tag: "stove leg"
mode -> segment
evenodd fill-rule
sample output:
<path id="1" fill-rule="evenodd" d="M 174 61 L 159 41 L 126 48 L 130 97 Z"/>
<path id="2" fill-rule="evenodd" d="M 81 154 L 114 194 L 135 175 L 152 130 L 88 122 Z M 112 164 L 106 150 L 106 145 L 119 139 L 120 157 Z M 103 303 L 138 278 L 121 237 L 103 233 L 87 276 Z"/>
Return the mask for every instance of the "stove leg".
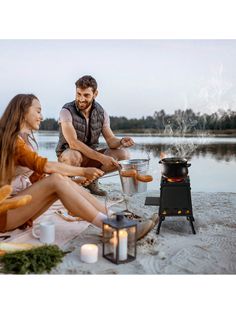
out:
<path id="1" fill-rule="evenodd" d="M 193 224 L 194 218 L 193 216 L 187 216 L 187 220 L 191 223 L 190 224 L 192 231 L 193 234 L 196 234 L 196 232 Z"/>
<path id="2" fill-rule="evenodd" d="M 157 229 L 156 234 L 159 234 L 162 222 L 165 220 L 165 217 L 161 216 L 159 221 Z"/>

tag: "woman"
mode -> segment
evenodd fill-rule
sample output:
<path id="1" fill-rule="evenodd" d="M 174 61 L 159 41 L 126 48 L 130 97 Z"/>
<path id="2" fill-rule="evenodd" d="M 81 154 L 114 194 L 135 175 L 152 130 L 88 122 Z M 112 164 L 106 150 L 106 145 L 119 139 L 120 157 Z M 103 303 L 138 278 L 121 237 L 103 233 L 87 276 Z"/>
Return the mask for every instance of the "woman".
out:
<path id="1" fill-rule="evenodd" d="M 34 220 L 48 209 L 55 201 L 59 199 L 67 210 L 73 214 L 86 220 L 101 228 L 104 219 L 107 218 L 105 206 L 83 188 L 69 178 L 69 176 L 84 176 L 83 183 L 89 183 L 104 174 L 100 169 L 76 167 L 61 163 L 48 161 L 47 159 L 40 156 L 33 150 L 32 141 L 32 131 L 38 130 L 42 119 L 40 102 L 37 97 L 31 94 L 19 94 L 14 97 L 8 105 L 0 121 L 0 187 L 11 183 L 13 178 L 13 194 L 18 196 L 27 195 L 32 195 L 32 201 L 19 209 L 12 209 L 0 215 L 0 232 L 12 230 L 25 224 L 26 222 Z M 156 217 L 140 224 L 140 229 L 138 237 L 151 230 L 156 221 Z"/>

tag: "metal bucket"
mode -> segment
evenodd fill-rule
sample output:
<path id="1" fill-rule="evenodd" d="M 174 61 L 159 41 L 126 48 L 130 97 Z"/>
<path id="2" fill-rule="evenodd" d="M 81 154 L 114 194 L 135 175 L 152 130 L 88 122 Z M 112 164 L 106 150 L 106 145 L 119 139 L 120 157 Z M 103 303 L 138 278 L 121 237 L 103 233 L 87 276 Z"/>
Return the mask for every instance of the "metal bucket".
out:
<path id="1" fill-rule="evenodd" d="M 137 180 L 136 177 L 123 177 L 120 173 L 120 177 L 123 193 L 130 196 L 137 193 L 143 193 L 147 191 L 147 182 L 142 182 Z M 120 172 L 123 170 L 128 170 L 135 169 L 138 175 L 146 175 L 149 167 L 149 159 L 131 159 L 129 160 L 125 160 L 119 161 L 120 167 L 121 165 L 121 170 Z"/>

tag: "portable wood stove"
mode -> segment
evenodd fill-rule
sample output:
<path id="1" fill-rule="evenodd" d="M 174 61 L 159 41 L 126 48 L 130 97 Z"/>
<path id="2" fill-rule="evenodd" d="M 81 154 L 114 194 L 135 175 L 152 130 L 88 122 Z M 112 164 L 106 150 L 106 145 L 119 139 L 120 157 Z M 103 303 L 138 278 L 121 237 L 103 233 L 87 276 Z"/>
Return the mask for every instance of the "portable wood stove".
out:
<path id="1" fill-rule="evenodd" d="M 163 176 L 162 176 L 161 180 L 160 191 L 160 197 L 146 197 L 145 205 L 150 205 L 159 206 L 159 222 L 156 233 L 159 234 L 162 222 L 164 221 L 166 217 L 171 216 L 185 216 L 189 222 L 191 227 L 192 233 L 196 234 L 193 224 L 194 220 L 192 208 L 191 193 L 190 181 L 189 176 L 187 176 L 181 180 L 169 179 Z"/>

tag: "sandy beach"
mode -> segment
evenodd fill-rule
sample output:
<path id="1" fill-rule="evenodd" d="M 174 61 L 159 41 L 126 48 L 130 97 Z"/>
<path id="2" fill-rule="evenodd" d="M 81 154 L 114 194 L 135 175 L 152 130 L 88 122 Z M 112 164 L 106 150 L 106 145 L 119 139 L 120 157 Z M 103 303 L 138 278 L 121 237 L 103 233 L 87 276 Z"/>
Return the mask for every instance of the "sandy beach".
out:
<path id="1" fill-rule="evenodd" d="M 130 263 L 120 265 L 116 265 L 106 260 L 102 256 L 102 247 L 99 228 L 90 225 L 76 237 L 64 244 L 62 248 L 72 252 L 65 256 L 63 262 L 51 271 L 51 274 L 236 274 L 236 193 L 192 193 L 193 213 L 195 220 L 196 235 L 192 234 L 189 223 L 185 217 L 169 217 L 163 222 L 159 236 L 156 233 L 156 227 L 144 238 L 138 242 L 137 249 L 137 256 L 136 260 Z M 130 199 L 129 210 L 142 217 L 149 217 L 153 213 L 158 211 L 158 206 L 144 206 L 145 196 L 158 196 L 159 191 L 157 190 L 141 194 L 136 194 Z M 99 249 L 99 257 L 97 262 L 93 264 L 87 264 L 80 261 L 80 247 L 86 243 L 94 243 L 98 245 Z M 109 193 L 109 197 L 115 200 L 120 193 L 120 184 L 103 184 L 103 186 Z M 120 211 L 125 209 L 125 203 L 122 202 L 112 207 L 113 211 Z"/>

